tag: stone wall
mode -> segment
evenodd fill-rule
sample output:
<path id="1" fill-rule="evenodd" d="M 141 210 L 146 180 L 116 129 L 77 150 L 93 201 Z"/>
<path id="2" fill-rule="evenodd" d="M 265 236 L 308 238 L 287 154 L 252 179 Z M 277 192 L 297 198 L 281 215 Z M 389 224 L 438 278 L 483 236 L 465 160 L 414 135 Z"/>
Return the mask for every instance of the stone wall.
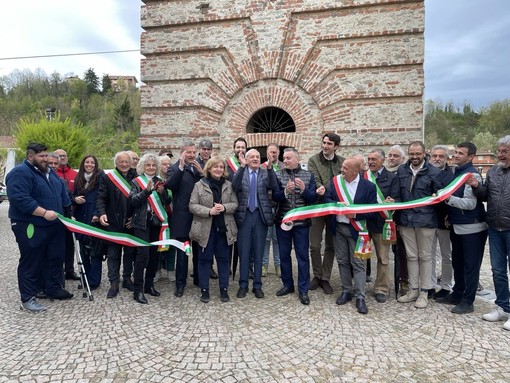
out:
<path id="1" fill-rule="evenodd" d="M 162 147 L 178 148 L 184 140 L 210 138 L 216 150 L 229 156 L 234 138 L 244 136 L 250 146 L 264 146 L 271 142 L 297 147 L 305 159 L 320 150 L 320 137 L 325 132 L 334 131 L 342 136 L 342 154 L 364 152 L 373 146 L 387 147 L 395 143 L 404 144 L 423 137 L 423 113 L 424 1 L 380 0 L 236 0 L 182 0 L 154 1 L 146 0 L 142 10 L 142 27 L 141 50 L 145 58 L 141 64 L 142 96 L 142 124 L 139 142 L 142 151 L 156 151 Z M 293 118 L 297 130 L 293 133 L 246 133 L 247 123 L 256 111 L 269 106 L 281 108 Z"/>

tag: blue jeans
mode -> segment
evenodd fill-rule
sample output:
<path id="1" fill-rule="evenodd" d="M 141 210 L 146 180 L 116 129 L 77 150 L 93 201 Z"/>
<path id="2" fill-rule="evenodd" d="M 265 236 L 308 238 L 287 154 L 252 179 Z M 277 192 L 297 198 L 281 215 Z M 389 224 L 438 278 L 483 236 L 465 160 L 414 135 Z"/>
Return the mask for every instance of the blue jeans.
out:
<path id="1" fill-rule="evenodd" d="M 278 225 L 276 229 L 281 258 L 281 277 L 283 285 L 288 288 L 294 287 L 294 282 L 293 278 L 291 252 L 293 243 L 298 265 L 298 293 L 308 293 L 310 282 L 310 261 L 308 253 L 309 245 L 309 226 L 295 226 L 289 231 L 284 231 Z"/>
<path id="2" fill-rule="evenodd" d="M 273 245 L 273 258 L 275 267 L 280 265 L 280 256 L 278 243 L 276 229 L 276 225 L 268 227 L 265 245 L 262 264 L 267 266 L 269 263 L 269 254 L 271 241 Z"/>
<path id="3" fill-rule="evenodd" d="M 199 248 L 199 251 L 197 255 L 198 263 L 199 284 L 201 289 L 209 289 L 209 282 L 212 262 L 214 257 L 216 258 L 219 280 L 219 288 L 228 288 L 229 284 L 230 261 L 229 260 L 229 246 L 227 240 L 226 233 L 217 232 L 215 227 L 211 227 L 209 238 L 206 248 Z"/>
<path id="4" fill-rule="evenodd" d="M 510 313 L 510 296 L 508 276 L 508 271 L 510 259 L 510 230 L 499 231 L 489 227 L 489 234 L 490 256 L 493 278 L 496 295 L 496 299 L 495 303 L 505 311 L 505 312 Z"/>

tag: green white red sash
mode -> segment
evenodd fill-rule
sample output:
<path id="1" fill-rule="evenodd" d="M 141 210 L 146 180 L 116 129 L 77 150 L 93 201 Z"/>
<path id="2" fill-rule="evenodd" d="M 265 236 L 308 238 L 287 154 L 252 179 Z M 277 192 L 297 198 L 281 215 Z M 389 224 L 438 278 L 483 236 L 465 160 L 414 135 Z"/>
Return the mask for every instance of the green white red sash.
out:
<path id="1" fill-rule="evenodd" d="M 382 230 L 382 242 L 385 243 L 392 244 L 396 243 L 396 226 L 393 220 L 393 211 L 388 210 L 386 211 L 379 211 L 379 213 L 385 221 Z M 376 186 L 377 200 L 378 203 L 383 204 L 385 199 L 385 198 L 376 181 L 375 175 L 368 169 L 364 174 L 364 178 L 371 182 Z"/>
<path id="2" fill-rule="evenodd" d="M 237 157 L 235 155 L 230 158 L 226 160 L 227 164 L 234 173 L 236 173 L 239 168 L 240 165 Z"/>
<path id="3" fill-rule="evenodd" d="M 65 217 L 57 213 L 57 215 L 61 222 L 72 232 L 83 234 L 125 246 L 133 247 L 144 246 L 156 246 L 167 245 L 175 247 L 184 252 L 189 256 L 191 253 L 191 249 L 189 241 L 183 242 L 171 239 L 153 242 L 150 243 L 131 235 L 124 233 L 106 231 L 90 225 L 71 219 Z"/>
<path id="4" fill-rule="evenodd" d="M 370 236 L 367 227 L 366 220 L 355 220 L 354 218 L 350 218 L 349 220 L 351 224 L 358 232 L 358 236 L 354 251 L 354 256 L 361 259 L 369 259 L 372 254 L 372 249 Z M 352 205 L 353 201 L 353 197 L 350 196 L 346 185 L 345 180 L 342 176 L 338 175 L 333 178 L 333 184 L 338 197 L 340 201 L 345 204 Z"/>
<path id="5" fill-rule="evenodd" d="M 159 194 L 156 190 L 153 190 L 148 198 L 148 202 L 152 210 L 157 217 L 161 222 L 159 237 L 159 241 L 163 241 L 170 238 L 170 234 L 168 220 L 168 216 Z M 138 184 L 142 190 L 146 189 L 148 184 L 148 180 L 145 175 L 141 175 L 133 180 Z M 158 247 L 158 251 L 166 251 L 170 247 L 162 245 Z"/>
<path id="6" fill-rule="evenodd" d="M 280 170 L 279 165 L 278 167 L 278 163 L 274 163 L 276 164 L 273 164 L 273 168 L 275 172 Z M 262 165 L 266 170 L 269 165 L 269 160 L 265 162 Z"/>
<path id="7" fill-rule="evenodd" d="M 291 221 L 328 215 L 348 214 L 359 213 L 366 213 L 392 210 L 401 210 L 426 206 L 439 203 L 451 196 L 460 186 L 462 186 L 471 175 L 471 173 L 466 173 L 459 176 L 444 188 L 439 190 L 435 196 L 421 198 L 416 200 L 405 202 L 396 202 L 380 204 L 363 204 L 346 206 L 339 203 L 330 203 L 313 205 L 294 209 L 286 213 L 282 221 L 282 229 L 284 224 Z"/>
<path id="8" fill-rule="evenodd" d="M 108 173 L 107 174 L 108 177 L 113 184 L 120 190 L 123 195 L 127 198 L 129 197 L 130 190 L 131 188 L 129 182 L 119 173 L 117 169 L 114 169 L 114 170 Z"/>

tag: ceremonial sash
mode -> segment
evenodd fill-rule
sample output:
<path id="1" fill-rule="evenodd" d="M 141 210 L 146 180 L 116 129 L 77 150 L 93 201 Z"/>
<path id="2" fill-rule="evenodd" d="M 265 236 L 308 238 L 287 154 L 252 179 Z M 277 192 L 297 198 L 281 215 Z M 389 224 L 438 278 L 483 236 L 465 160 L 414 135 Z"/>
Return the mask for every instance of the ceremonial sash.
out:
<path id="1" fill-rule="evenodd" d="M 358 238 L 355 247 L 354 252 L 354 256 L 360 259 L 369 259 L 372 254 L 372 249 L 370 237 L 367 227 L 366 220 L 356 220 L 353 218 L 349 218 L 350 222 L 353 227 L 358 231 Z M 342 202 L 345 204 L 351 205 L 353 201 L 347 189 L 344 178 L 339 175 L 333 178 L 333 183 L 340 202 Z"/>
<path id="2" fill-rule="evenodd" d="M 168 216 L 160 197 L 156 190 L 153 190 L 148 198 L 148 202 L 150 205 L 152 210 L 161 222 L 159 237 L 159 241 L 164 241 L 170 238 L 170 234 L 168 220 Z M 148 182 L 148 178 L 144 175 L 138 176 L 140 177 L 135 178 L 135 182 L 139 185 L 142 190 L 147 188 Z M 158 251 L 166 251 L 170 247 L 162 245 L 158 247 Z"/>
<path id="3" fill-rule="evenodd" d="M 67 229 L 74 233 L 83 234 L 125 246 L 133 247 L 144 246 L 155 246 L 168 245 L 173 246 L 189 255 L 191 254 L 191 249 L 189 241 L 183 242 L 171 239 L 163 240 L 165 241 L 148 242 L 131 235 L 124 233 L 106 231 L 96 227 L 71 219 L 65 217 L 58 213 L 57 215 L 61 222 L 65 225 Z"/>
<path id="4" fill-rule="evenodd" d="M 396 243 L 396 228 L 395 224 L 393 220 L 393 211 L 386 210 L 384 211 L 379 211 L 380 216 L 385 220 L 382 231 L 382 243 L 392 244 Z M 364 174 L 364 178 L 371 182 L 375 185 L 376 189 L 377 197 L 377 202 L 381 204 L 385 203 L 385 198 L 376 181 L 375 175 L 368 169 Z"/>
<path id="5" fill-rule="evenodd" d="M 108 173 L 107 174 L 107 175 L 111 182 L 120 190 L 123 195 L 127 198 L 129 197 L 130 190 L 130 186 L 128 181 L 116 170 L 118 169 L 115 169 Z"/>
<path id="6" fill-rule="evenodd" d="M 240 165 L 238 160 L 236 156 L 234 155 L 226 161 L 231 170 L 235 173 L 236 173 L 239 168 Z"/>
<path id="7" fill-rule="evenodd" d="M 273 167 L 274 171 L 279 171 L 280 169 L 277 163 L 272 165 L 274 166 Z M 266 170 L 269 164 L 269 161 L 267 161 L 263 163 L 262 166 L 266 168 Z"/>

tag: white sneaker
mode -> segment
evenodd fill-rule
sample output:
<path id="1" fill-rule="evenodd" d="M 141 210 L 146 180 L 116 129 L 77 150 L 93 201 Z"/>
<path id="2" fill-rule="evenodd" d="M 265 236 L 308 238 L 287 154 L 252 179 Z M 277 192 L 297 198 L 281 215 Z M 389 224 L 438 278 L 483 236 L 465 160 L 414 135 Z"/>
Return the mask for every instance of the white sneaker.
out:
<path id="1" fill-rule="evenodd" d="M 503 326 L 504 329 L 510 331 L 510 319 L 508 319 Z"/>
<path id="2" fill-rule="evenodd" d="M 37 313 L 42 312 L 46 310 L 46 307 L 45 307 L 38 302 L 37 301 L 35 297 L 32 297 L 29 301 L 21 303 L 20 308 L 22 310 L 28 311 L 33 313 Z"/>
<path id="3" fill-rule="evenodd" d="M 426 308 L 428 304 L 428 291 L 420 291 L 419 295 L 414 305 L 417 308 Z"/>
<path id="4" fill-rule="evenodd" d="M 168 278 L 170 282 L 174 282 L 176 281 L 175 272 L 176 271 L 172 271 L 171 270 L 167 271 L 167 278 Z"/>
<path id="5" fill-rule="evenodd" d="M 397 301 L 401 303 L 409 303 L 417 300 L 420 294 L 419 290 L 417 289 L 409 289 L 406 293 L 406 294 L 398 298 Z"/>
<path id="6" fill-rule="evenodd" d="M 505 312 L 504 312 L 502 308 L 498 306 L 498 307 L 494 309 L 490 312 L 482 316 L 483 319 L 490 322 L 494 322 L 508 320 L 509 318 L 509 314 Z M 510 329 L 510 323 L 507 322 L 509 326 L 509 331 Z"/>

